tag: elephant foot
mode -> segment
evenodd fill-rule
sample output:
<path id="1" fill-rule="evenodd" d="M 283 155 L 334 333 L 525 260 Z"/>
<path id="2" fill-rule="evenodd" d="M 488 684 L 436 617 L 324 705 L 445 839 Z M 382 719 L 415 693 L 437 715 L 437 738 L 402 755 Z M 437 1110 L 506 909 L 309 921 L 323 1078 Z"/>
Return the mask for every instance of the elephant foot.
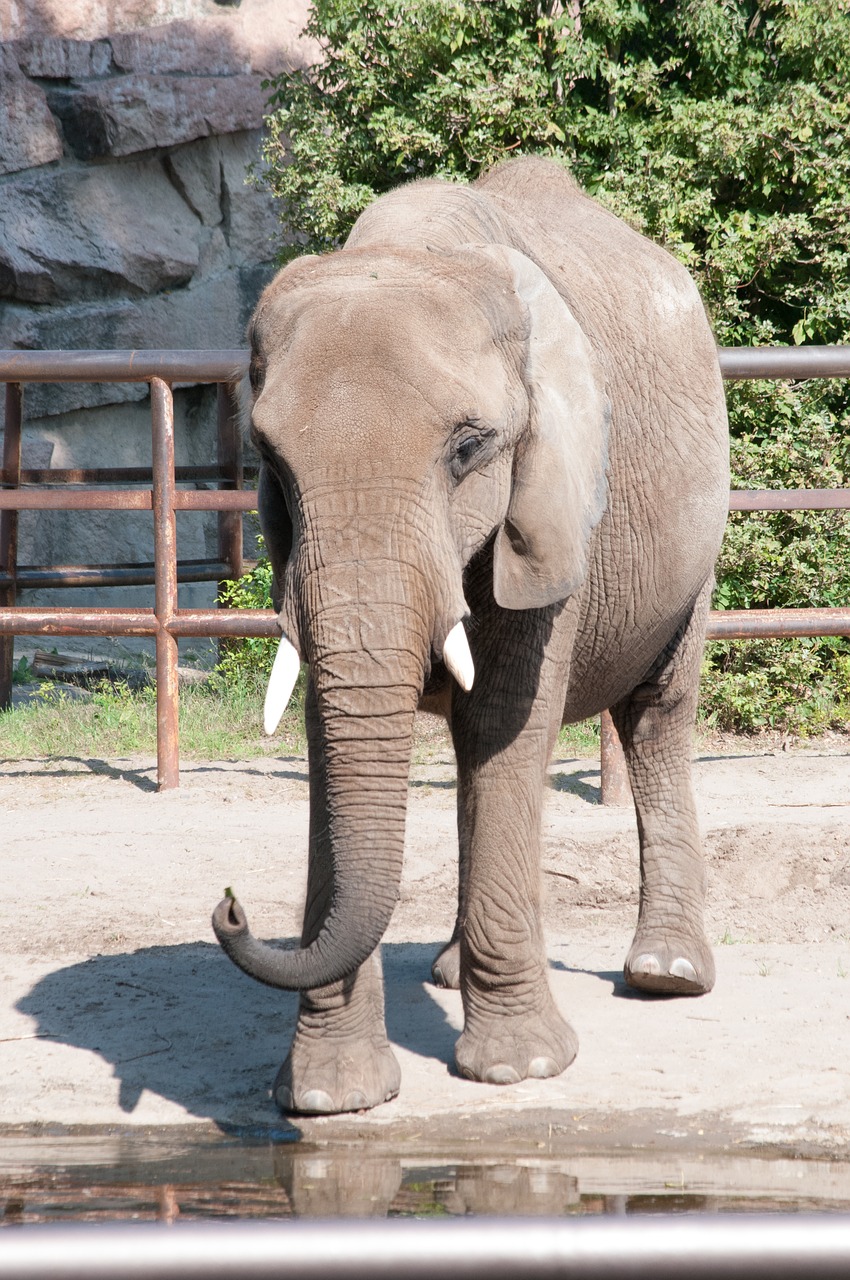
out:
<path id="1" fill-rule="evenodd" d="M 711 991 L 715 981 L 715 968 L 710 946 L 703 935 L 672 935 L 639 928 L 624 965 L 624 978 L 628 985 L 649 994 L 665 995 L 698 996 Z"/>
<path id="2" fill-rule="evenodd" d="M 400 1088 L 400 1067 L 386 1039 L 340 1040 L 331 1038 L 304 1039 L 297 1033 L 289 1054 L 279 1071 L 273 1087 L 273 1096 L 281 1112 L 301 1114 L 331 1114 L 369 1109 L 394 1098 Z"/>
<path id="3" fill-rule="evenodd" d="M 575 1058 L 578 1048 L 577 1036 L 553 1006 L 548 1014 L 534 1013 L 491 1018 L 481 1017 L 467 1019 L 467 1025 L 456 1046 L 455 1059 L 459 1073 L 466 1079 L 499 1085 L 515 1084 L 527 1078 L 545 1078 L 560 1075 Z"/>
<path id="4" fill-rule="evenodd" d="M 436 986 L 451 989 L 460 989 L 460 943 L 453 940 L 446 945 L 433 961 L 431 971 L 433 981 Z"/>

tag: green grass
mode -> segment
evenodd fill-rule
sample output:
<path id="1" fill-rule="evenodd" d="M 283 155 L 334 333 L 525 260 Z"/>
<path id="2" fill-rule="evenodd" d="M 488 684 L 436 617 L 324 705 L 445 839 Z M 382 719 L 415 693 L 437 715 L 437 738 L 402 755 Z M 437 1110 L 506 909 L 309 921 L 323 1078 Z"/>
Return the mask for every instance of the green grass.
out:
<path id="1" fill-rule="evenodd" d="M 598 717 L 575 724 L 564 726 L 559 733 L 555 749 L 555 756 L 579 758 L 579 759 L 598 758 L 600 751 L 600 734 Z"/>
<path id="2" fill-rule="evenodd" d="M 154 756 L 156 752 L 156 695 L 152 687 L 136 691 L 104 683 L 86 700 L 76 699 L 45 680 L 35 701 L 0 715 L 0 758 L 11 760 L 85 756 L 92 757 Z M 245 759 L 306 753 L 306 742 L 303 719 L 304 677 L 303 672 L 277 734 L 269 738 L 262 731 L 262 710 L 266 677 L 244 675 L 237 681 L 211 680 L 205 684 L 181 688 L 179 700 L 181 759 Z M 585 758 L 599 756 L 599 723 L 588 721 L 562 729 L 555 748 L 556 757 Z M 413 761 L 423 763 L 436 752 L 451 751 L 450 738 L 442 724 L 429 717 L 418 723 Z"/>
<path id="3" fill-rule="evenodd" d="M 90 701 L 78 700 L 44 686 L 39 700 L 0 715 L 0 757 L 7 759 L 32 759 L 46 757 L 156 755 L 156 696 L 152 688 L 134 692 L 105 685 L 94 692 Z M 179 700 L 180 753 L 183 759 L 248 759 L 271 755 L 296 754 L 306 751 L 301 700 L 296 696 L 275 737 L 267 738 L 262 731 L 263 683 L 244 681 L 229 687 L 217 682 L 181 689 Z"/>

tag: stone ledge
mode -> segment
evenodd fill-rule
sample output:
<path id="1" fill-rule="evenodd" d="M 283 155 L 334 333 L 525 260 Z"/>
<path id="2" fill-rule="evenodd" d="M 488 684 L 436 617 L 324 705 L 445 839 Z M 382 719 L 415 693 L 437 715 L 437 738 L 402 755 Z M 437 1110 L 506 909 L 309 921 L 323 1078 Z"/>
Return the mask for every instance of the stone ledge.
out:
<path id="1" fill-rule="evenodd" d="M 57 36 L 19 40 L 8 46 L 25 75 L 45 79 L 87 79 L 108 76 L 113 69 L 111 44 L 109 40 L 79 41 Z"/>
<path id="2" fill-rule="evenodd" d="M 215 134 L 228 134 L 262 127 L 266 95 L 258 75 L 195 77 L 150 76 L 134 73 L 99 82 L 77 83 L 68 88 L 49 90 L 48 97 L 52 109 L 61 119 L 68 144 L 80 160 L 129 155 L 141 151 L 170 146 Z"/>
<path id="3" fill-rule="evenodd" d="M 241 25 L 231 18 L 223 17 L 196 21 L 173 22 L 164 27 L 126 33 L 110 37 L 114 65 L 121 72 L 155 74 L 186 74 L 222 76 L 249 74 L 252 70 L 250 55 L 242 37 Z"/>

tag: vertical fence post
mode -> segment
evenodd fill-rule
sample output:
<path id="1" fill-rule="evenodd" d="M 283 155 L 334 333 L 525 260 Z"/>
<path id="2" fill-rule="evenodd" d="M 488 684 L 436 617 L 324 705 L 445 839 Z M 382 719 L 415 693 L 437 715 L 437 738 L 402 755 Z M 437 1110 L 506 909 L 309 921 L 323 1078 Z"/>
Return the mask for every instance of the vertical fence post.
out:
<path id="1" fill-rule="evenodd" d="M 18 487 L 20 483 L 23 391 L 21 383 L 7 383 L 5 391 L 5 421 L 2 466 L 2 482 L 4 487 Z M 0 583 L 0 607 L 10 607 L 16 604 L 16 582 L 18 527 L 18 511 L 4 509 L 0 514 L 0 573 L 8 579 L 5 584 Z M 0 635 L 0 712 L 10 709 L 12 698 L 14 635 Z"/>
<path id="2" fill-rule="evenodd" d="M 601 757 L 601 790 L 602 804 L 611 807 L 631 805 L 633 799 L 622 745 L 610 712 L 605 709 L 600 717 Z"/>
<path id="3" fill-rule="evenodd" d="M 159 377 L 151 380 L 154 552 L 155 556 L 155 610 L 158 626 L 156 638 L 157 708 L 157 775 L 159 792 L 179 786 L 179 716 L 177 674 L 178 654 L 177 640 L 168 629 L 177 611 L 177 573 L 176 522 L 174 508 L 175 479 L 174 466 L 174 413 L 171 387 Z"/>
<path id="4" fill-rule="evenodd" d="M 242 440 L 239 424 L 239 409 L 236 383 L 219 383 L 217 389 L 217 435 L 218 461 L 224 478 L 221 487 L 230 490 L 243 489 L 243 478 Z M 242 512 L 219 511 L 218 516 L 218 532 L 219 558 L 229 564 L 229 572 L 232 579 L 240 578 L 243 570 Z"/>

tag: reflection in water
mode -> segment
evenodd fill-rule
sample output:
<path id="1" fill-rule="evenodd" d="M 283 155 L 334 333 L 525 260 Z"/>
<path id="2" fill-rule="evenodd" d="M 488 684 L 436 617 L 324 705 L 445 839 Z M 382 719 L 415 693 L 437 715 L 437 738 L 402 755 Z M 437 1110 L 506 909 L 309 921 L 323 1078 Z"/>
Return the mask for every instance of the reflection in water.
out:
<path id="1" fill-rule="evenodd" d="M 840 1164 L 808 1162 L 808 1177 L 800 1184 L 798 1164 L 786 1189 L 782 1162 L 751 1160 L 727 1171 L 730 1190 L 706 1192 L 712 1167 L 697 1165 L 692 1191 L 683 1174 L 675 1183 L 665 1182 L 661 1168 L 618 1156 L 575 1157 L 483 1157 L 475 1162 L 436 1159 L 430 1164 L 391 1152 L 352 1148 L 322 1148 L 291 1142 L 161 1138 L 152 1148 L 137 1137 L 120 1139 L 109 1149 L 80 1149 L 80 1139 L 6 1140 L 0 1162 L 0 1219 L 5 1226 L 54 1221 L 105 1221 L 246 1218 L 508 1215 L 529 1216 L 716 1212 L 720 1210 L 850 1210 L 850 1172 Z"/>

